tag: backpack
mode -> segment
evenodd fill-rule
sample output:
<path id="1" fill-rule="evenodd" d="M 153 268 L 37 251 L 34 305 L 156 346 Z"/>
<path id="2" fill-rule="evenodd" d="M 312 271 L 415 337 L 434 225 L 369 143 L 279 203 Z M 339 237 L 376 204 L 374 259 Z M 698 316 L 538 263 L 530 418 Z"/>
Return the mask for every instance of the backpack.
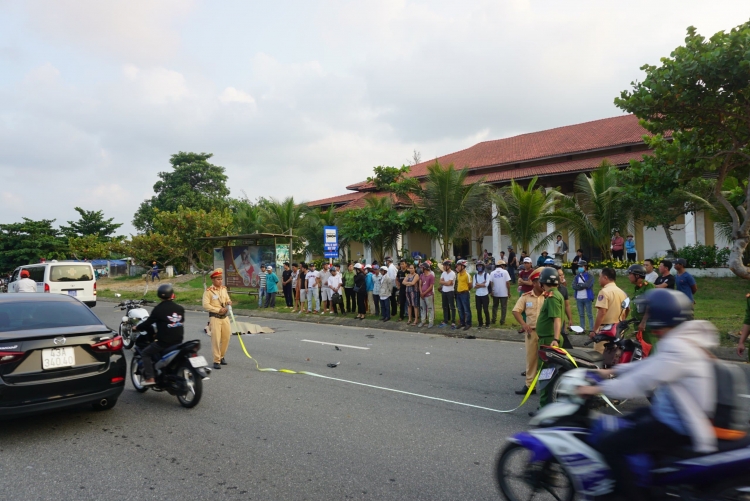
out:
<path id="1" fill-rule="evenodd" d="M 563 252 L 567 252 L 568 250 L 568 246 L 567 244 L 563 239 L 562 244 L 562 248 Z"/>
<path id="2" fill-rule="evenodd" d="M 739 366 L 714 359 L 714 366 L 717 390 L 716 395 L 716 407 L 712 421 L 717 438 L 721 440 L 736 440 L 746 437 L 750 418 L 750 402 L 748 398 L 748 385 L 743 371 Z"/>

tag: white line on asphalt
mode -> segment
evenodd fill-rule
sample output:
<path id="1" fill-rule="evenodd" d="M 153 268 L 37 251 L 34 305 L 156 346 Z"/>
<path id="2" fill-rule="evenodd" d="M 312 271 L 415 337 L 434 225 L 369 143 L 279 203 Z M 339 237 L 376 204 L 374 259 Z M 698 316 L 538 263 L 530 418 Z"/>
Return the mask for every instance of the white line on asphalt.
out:
<path id="1" fill-rule="evenodd" d="M 324 345 L 328 345 L 342 347 L 357 349 L 365 350 L 369 350 L 371 348 L 365 347 L 353 346 L 349 345 L 334 343 L 333 343 L 311 340 L 304 339 L 300 341 L 307 342 L 316 343 Z"/>

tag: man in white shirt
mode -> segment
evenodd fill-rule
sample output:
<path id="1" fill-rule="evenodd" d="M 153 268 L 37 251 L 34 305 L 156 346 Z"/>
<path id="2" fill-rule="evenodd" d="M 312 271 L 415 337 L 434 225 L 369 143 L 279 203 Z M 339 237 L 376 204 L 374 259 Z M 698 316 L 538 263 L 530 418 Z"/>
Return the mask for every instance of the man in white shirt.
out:
<path id="1" fill-rule="evenodd" d="M 328 279 L 326 285 L 330 292 L 331 298 L 330 302 L 331 306 L 331 313 L 338 314 L 337 305 L 338 304 L 342 314 L 345 314 L 343 302 L 337 303 L 333 301 L 333 294 L 338 293 L 340 297 L 343 292 L 342 281 L 342 277 L 337 271 L 335 267 L 331 267 Z"/>
<path id="2" fill-rule="evenodd" d="M 647 273 L 645 277 L 646 281 L 653 284 L 660 275 L 656 272 L 654 268 L 654 263 L 652 259 L 644 259 L 644 266 Z"/>
<path id="3" fill-rule="evenodd" d="M 320 304 L 319 299 L 320 273 L 315 270 L 315 265 L 311 263 L 309 271 L 306 275 L 307 289 L 308 313 L 312 310 L 313 313 L 319 313 Z"/>
<path id="4" fill-rule="evenodd" d="M 501 305 L 501 316 L 500 325 L 504 325 L 506 317 L 508 300 L 510 293 L 510 288 L 509 286 L 511 279 L 510 275 L 506 269 L 506 265 L 505 261 L 501 260 L 497 263 L 497 267 L 490 275 L 490 281 L 492 285 L 492 325 L 497 322 L 498 305 Z"/>
<path id="5" fill-rule="evenodd" d="M 16 292 L 23 293 L 37 293 L 37 286 L 35 281 L 29 278 L 30 276 L 29 270 L 25 270 L 21 270 L 20 275 L 21 279 L 17 281 L 16 286 Z"/>
<path id="6" fill-rule="evenodd" d="M 443 271 L 441 274 L 439 283 L 442 299 L 442 303 L 444 319 L 438 327 L 444 327 L 450 324 L 452 330 L 456 330 L 455 320 L 456 316 L 455 295 L 455 286 L 456 274 L 451 269 L 451 262 L 447 260 L 443 262 Z"/>
<path id="7" fill-rule="evenodd" d="M 483 311 L 484 312 L 485 328 L 489 328 L 490 315 L 489 314 L 489 292 L 490 276 L 485 270 L 485 263 L 479 260 L 476 264 L 476 273 L 473 278 L 473 287 L 475 291 L 475 299 L 478 321 L 477 330 L 482 328 Z"/>
<path id="8" fill-rule="evenodd" d="M 331 271 L 329 271 L 329 264 L 324 262 L 323 269 L 320 273 L 321 293 L 321 302 L 323 307 L 321 314 L 322 315 L 329 311 L 332 315 L 334 310 L 331 308 L 329 309 L 331 301 L 330 300 L 332 296 L 332 292 L 328 285 L 328 279 L 332 276 Z"/>
<path id="9" fill-rule="evenodd" d="M 398 271 L 396 266 L 393 264 L 393 260 L 391 256 L 386 256 L 385 261 L 387 264 L 387 275 L 389 279 L 391 284 L 393 284 L 390 297 L 390 312 L 393 316 L 397 310 L 397 304 L 398 304 L 396 280 Z"/>

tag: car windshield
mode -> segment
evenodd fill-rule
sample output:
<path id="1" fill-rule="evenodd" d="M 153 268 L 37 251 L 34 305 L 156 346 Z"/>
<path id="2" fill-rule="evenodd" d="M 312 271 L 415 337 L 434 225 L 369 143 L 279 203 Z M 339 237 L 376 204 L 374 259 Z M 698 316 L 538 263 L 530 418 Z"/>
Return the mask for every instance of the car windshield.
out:
<path id="1" fill-rule="evenodd" d="M 100 325 L 101 321 L 84 305 L 75 301 L 37 301 L 0 303 L 0 332 L 81 326 Z"/>
<path id="2" fill-rule="evenodd" d="M 85 265 L 58 265 L 56 266 L 52 266 L 50 272 L 50 282 L 56 282 L 88 281 L 94 280 L 93 279 L 92 267 Z"/>

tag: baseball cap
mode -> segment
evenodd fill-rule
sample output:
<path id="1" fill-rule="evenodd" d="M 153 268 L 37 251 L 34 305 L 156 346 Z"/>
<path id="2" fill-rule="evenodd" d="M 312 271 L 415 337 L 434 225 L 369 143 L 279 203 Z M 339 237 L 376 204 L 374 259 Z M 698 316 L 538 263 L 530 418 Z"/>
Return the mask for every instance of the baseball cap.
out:
<path id="1" fill-rule="evenodd" d="M 268 270 L 273 270 L 272 265 L 271 267 L 270 265 L 265 268 Z"/>
<path id="2" fill-rule="evenodd" d="M 366 264 L 365 267 L 365 269 L 370 269 L 373 267 L 369 264 Z"/>
<path id="3" fill-rule="evenodd" d="M 523 263 L 528 263 L 526 262 L 530 263 L 532 262 L 531 258 L 527 257 L 523 259 Z"/>
<path id="4" fill-rule="evenodd" d="M 20 273 L 21 278 L 28 278 L 30 275 L 29 271 L 24 269 Z"/>
<path id="5" fill-rule="evenodd" d="M 673 262 L 673 264 L 677 265 L 678 264 L 684 267 L 688 266 L 687 265 L 687 261 L 683 258 L 676 258 Z"/>

